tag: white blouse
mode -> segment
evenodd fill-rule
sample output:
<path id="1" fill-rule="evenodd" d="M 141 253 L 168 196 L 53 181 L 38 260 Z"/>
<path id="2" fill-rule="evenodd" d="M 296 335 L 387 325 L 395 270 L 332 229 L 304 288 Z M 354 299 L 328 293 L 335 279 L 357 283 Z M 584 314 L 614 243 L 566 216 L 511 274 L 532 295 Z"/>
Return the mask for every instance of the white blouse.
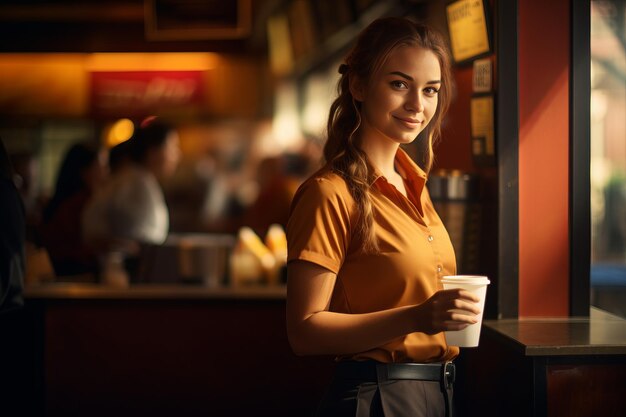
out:
<path id="1" fill-rule="evenodd" d="M 85 210 L 83 216 L 83 232 L 87 240 L 117 238 L 129 239 L 143 243 L 160 244 L 164 242 L 167 236 L 169 227 L 169 216 L 162 189 L 153 174 L 141 167 L 132 167 L 116 175 L 101 191 L 96 194 Z"/>

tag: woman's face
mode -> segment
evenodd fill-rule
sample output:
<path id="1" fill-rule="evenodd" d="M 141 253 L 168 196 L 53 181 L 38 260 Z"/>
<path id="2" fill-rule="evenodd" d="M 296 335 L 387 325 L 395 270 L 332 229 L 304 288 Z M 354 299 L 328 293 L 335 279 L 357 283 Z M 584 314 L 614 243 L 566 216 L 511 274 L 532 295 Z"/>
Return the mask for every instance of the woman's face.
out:
<path id="1" fill-rule="evenodd" d="M 369 83 L 361 89 L 353 90 L 353 94 L 356 99 L 362 102 L 361 113 L 362 117 L 361 138 L 365 140 L 375 137 L 381 137 L 395 143 L 411 143 L 428 124 L 436 112 L 438 100 L 438 92 L 441 86 L 441 71 L 439 61 L 432 51 L 416 46 L 405 45 L 397 48 L 391 52 L 383 66 L 372 76 Z"/>
<path id="2" fill-rule="evenodd" d="M 162 146 L 152 149 L 149 156 L 149 164 L 157 176 L 162 178 L 166 178 L 172 175 L 175 171 L 179 162 L 181 153 L 180 150 L 178 133 L 174 130 L 171 130 L 168 134 L 166 139 Z"/>

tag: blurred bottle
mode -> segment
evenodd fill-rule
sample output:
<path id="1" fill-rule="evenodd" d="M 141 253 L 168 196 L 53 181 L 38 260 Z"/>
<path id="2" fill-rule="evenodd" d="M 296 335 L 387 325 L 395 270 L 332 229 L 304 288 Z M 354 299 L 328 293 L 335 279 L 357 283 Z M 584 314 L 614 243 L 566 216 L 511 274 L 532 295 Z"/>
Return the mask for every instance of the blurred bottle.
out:
<path id="1" fill-rule="evenodd" d="M 269 228 L 265 238 L 265 243 L 268 248 L 273 254 L 278 268 L 282 267 L 286 263 L 287 259 L 287 241 L 286 234 L 282 226 L 278 224 L 272 224 Z"/>
<path id="2" fill-rule="evenodd" d="M 231 257 L 231 282 L 235 285 L 257 283 L 275 283 L 278 278 L 278 272 L 276 259 L 274 255 L 251 228 L 247 227 L 243 227 L 239 230 L 237 243 Z"/>
<path id="3" fill-rule="evenodd" d="M 106 285 L 121 287 L 127 287 L 129 284 L 129 277 L 124 264 L 124 254 L 121 252 L 110 252 L 105 255 L 102 273 L 102 282 Z"/>

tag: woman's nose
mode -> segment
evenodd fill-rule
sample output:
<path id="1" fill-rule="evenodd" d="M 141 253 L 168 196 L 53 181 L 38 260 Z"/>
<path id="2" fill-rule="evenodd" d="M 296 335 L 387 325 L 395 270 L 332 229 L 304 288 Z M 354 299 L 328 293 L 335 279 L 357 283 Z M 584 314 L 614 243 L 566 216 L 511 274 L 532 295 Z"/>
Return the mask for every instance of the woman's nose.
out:
<path id="1" fill-rule="evenodd" d="M 423 98 L 418 91 L 409 93 L 405 104 L 405 108 L 410 111 L 413 111 L 417 113 L 422 113 L 424 110 Z"/>

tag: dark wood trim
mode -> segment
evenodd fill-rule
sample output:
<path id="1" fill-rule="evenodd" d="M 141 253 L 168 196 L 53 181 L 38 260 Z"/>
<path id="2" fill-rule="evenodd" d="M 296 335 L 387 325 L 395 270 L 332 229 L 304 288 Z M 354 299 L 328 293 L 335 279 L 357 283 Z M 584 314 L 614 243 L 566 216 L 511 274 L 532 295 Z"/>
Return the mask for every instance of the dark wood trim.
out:
<path id="1" fill-rule="evenodd" d="M 545 357 L 532 358 L 533 376 L 533 407 L 532 405 L 533 413 L 533 417 L 547 417 L 548 407 L 548 390 L 547 383 L 546 364 L 548 359 Z"/>
<path id="2" fill-rule="evenodd" d="M 144 17 L 144 8 L 142 4 L 111 4 L 103 3 L 99 4 L 95 3 L 85 4 L 53 4 L 53 2 L 46 2 L 50 4 L 4 5 L 0 5 L 0 21 L 5 22 L 58 22 L 64 24 L 72 23 L 101 22 L 109 23 L 122 21 L 143 23 Z"/>
<path id="3" fill-rule="evenodd" d="M 569 212 L 570 252 L 570 316 L 589 316 L 590 298 L 590 256 L 591 252 L 590 191 L 590 52 L 590 0 L 572 0 L 571 5 L 571 53 L 570 76 L 570 107 L 569 111 L 570 127 L 570 193 Z"/>
<path id="4" fill-rule="evenodd" d="M 497 27 L 496 31 L 497 75 L 496 126 L 499 193 L 498 250 L 498 276 L 497 285 L 499 318 L 516 318 L 518 314 L 519 250 L 519 183 L 518 179 L 519 133 L 519 101 L 518 88 L 519 84 L 518 63 L 518 0 L 508 0 L 497 2 L 496 10 Z"/>

